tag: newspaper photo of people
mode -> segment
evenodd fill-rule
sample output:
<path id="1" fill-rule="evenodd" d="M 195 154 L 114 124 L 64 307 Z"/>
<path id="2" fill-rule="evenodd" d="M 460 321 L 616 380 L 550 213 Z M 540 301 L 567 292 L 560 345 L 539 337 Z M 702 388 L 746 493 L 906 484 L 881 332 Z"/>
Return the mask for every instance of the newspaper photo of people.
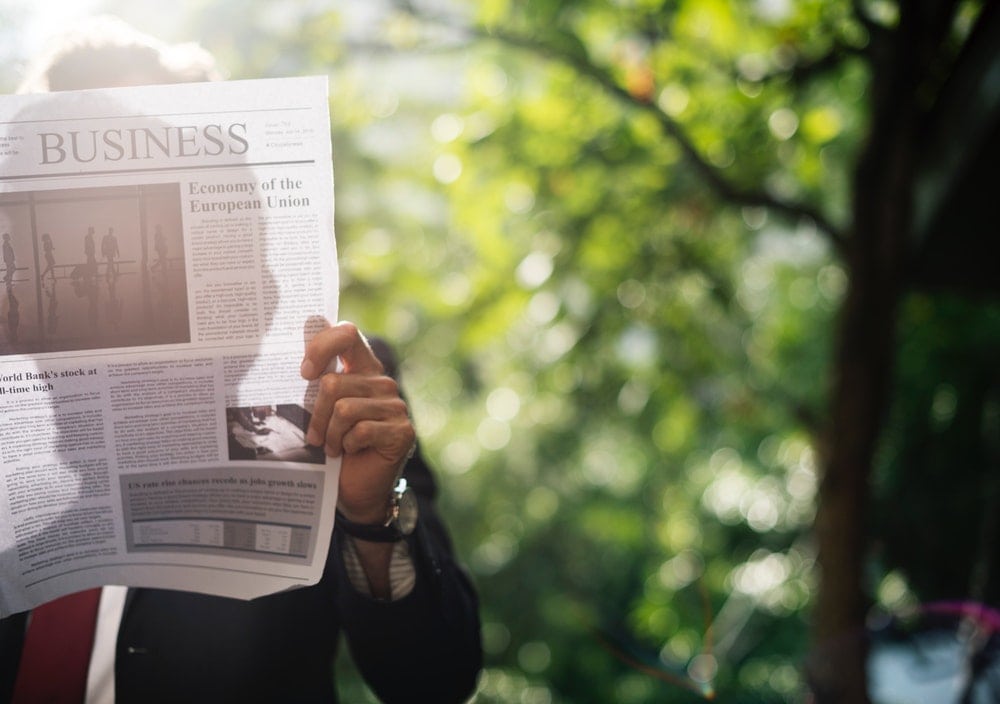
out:
<path id="1" fill-rule="evenodd" d="M 184 250 L 179 183 L 49 190 L 0 194 L 0 232 L 2 236 L 3 282 L 0 355 L 154 345 L 190 342 Z"/>
<path id="2" fill-rule="evenodd" d="M 226 408 L 226 414 L 230 461 L 252 459 L 303 462 L 325 464 L 325 456 L 322 448 L 308 445 L 304 439 L 310 416 L 302 406 L 291 404 L 280 404 L 234 408 Z"/>

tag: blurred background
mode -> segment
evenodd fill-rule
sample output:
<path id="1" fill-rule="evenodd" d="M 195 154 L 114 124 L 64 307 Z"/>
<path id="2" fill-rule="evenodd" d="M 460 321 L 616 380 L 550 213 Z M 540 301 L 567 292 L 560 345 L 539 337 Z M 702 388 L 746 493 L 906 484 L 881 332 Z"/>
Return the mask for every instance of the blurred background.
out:
<path id="1" fill-rule="evenodd" d="M 475 702 L 509 704 L 695 702 L 845 701 L 998 701 L 1000 454 L 1000 246 L 994 170 L 1000 151 L 1000 14 L 997 3 L 947 0 L 378 0 L 0 1 L 0 88 L 11 93 L 48 36 L 87 15 L 107 11 L 162 39 L 201 42 L 234 79 L 319 74 L 330 79 L 343 317 L 393 342 L 403 358 L 403 380 L 426 456 L 437 470 L 455 543 L 480 589 L 487 664 Z M 373 701 L 344 656 L 339 665 L 344 702 Z"/>

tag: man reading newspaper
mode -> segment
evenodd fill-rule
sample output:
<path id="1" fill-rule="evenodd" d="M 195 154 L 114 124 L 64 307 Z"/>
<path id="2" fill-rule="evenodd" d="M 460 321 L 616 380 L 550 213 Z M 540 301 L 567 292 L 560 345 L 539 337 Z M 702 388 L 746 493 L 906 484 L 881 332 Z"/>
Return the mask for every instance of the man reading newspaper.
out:
<path id="1" fill-rule="evenodd" d="M 307 344 L 301 362 L 301 377 L 319 384 L 306 435 L 308 444 L 340 459 L 338 520 L 322 579 L 315 585 L 245 601 L 170 589 L 105 587 L 92 599 L 98 616 L 83 617 L 84 634 L 69 634 L 69 623 L 77 618 L 67 606 L 44 613 L 62 600 L 0 620 L 0 701 L 137 702 L 335 702 L 333 662 L 342 633 L 362 675 L 374 691 L 385 702 L 459 702 L 471 696 L 481 664 L 477 599 L 472 585 L 454 559 L 448 535 L 434 507 L 435 481 L 415 446 L 415 433 L 396 381 L 396 366 L 389 349 L 377 340 L 369 342 L 352 323 L 323 326 Z M 78 28 L 29 78 L 28 90 L 51 91 L 217 79 L 211 58 L 195 47 L 169 47 L 109 18 Z M 266 411 L 252 409 L 236 424 L 249 433 L 268 433 Z M 116 246 L 103 251 L 109 280 L 114 281 L 125 263 Z M 158 242 L 156 265 L 150 275 L 168 270 L 167 248 Z M 84 665 L 63 665 L 64 650 L 83 652 Z M 48 622 L 55 625 L 49 640 L 38 634 Z M 73 667 L 80 669 L 80 682 L 73 681 Z"/>

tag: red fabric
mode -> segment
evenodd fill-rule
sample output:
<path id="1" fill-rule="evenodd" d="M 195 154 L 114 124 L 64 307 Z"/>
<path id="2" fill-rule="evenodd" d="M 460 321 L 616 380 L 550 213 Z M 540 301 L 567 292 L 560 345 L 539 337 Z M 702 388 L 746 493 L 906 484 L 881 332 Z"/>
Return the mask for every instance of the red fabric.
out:
<path id="1" fill-rule="evenodd" d="M 81 704 L 85 699 L 87 674 L 94 636 L 101 589 L 95 588 L 62 597 L 42 605 L 32 611 L 11 704 Z"/>

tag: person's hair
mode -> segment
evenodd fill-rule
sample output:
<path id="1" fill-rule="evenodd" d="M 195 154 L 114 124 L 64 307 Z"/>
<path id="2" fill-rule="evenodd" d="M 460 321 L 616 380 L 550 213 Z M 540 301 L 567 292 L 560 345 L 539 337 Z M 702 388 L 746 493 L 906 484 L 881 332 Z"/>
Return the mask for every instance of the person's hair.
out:
<path id="1" fill-rule="evenodd" d="M 213 56 L 195 43 L 169 44 L 139 31 L 117 17 L 106 15 L 84 20 L 66 32 L 52 39 L 49 47 L 28 69 L 18 92 L 30 93 L 130 85 L 208 81 L 223 78 Z"/>

